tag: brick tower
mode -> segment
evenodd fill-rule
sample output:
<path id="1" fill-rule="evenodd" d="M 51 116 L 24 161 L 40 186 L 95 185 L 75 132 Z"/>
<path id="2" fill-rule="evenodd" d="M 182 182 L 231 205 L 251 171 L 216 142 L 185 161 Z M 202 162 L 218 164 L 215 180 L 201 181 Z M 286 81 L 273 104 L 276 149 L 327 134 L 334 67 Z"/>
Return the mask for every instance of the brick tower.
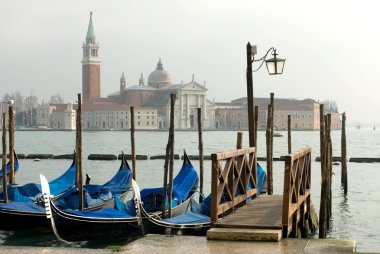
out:
<path id="1" fill-rule="evenodd" d="M 90 14 L 90 19 L 86 37 L 86 41 L 83 45 L 82 76 L 82 89 L 83 103 L 88 103 L 97 99 L 100 98 L 100 67 L 99 48 L 94 31 L 92 19 L 92 11 Z"/>

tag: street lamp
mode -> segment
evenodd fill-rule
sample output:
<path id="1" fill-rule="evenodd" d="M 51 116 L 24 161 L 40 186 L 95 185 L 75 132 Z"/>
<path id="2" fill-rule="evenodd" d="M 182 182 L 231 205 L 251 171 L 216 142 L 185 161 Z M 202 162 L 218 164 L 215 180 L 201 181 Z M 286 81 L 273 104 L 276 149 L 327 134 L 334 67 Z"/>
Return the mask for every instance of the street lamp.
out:
<path id="1" fill-rule="evenodd" d="M 247 68 L 246 72 L 247 84 L 247 93 L 248 113 L 249 135 L 249 147 L 256 147 L 254 132 L 254 114 L 253 87 L 252 72 L 255 72 L 259 70 L 265 62 L 269 75 L 273 75 L 282 74 L 285 62 L 285 59 L 278 58 L 275 48 L 271 47 L 262 58 L 255 60 L 255 56 L 257 53 L 257 49 L 256 45 L 251 46 L 249 41 L 246 47 L 247 53 Z M 258 68 L 252 71 L 252 62 L 261 62 Z M 273 54 L 273 58 L 267 59 L 269 53 Z"/>
<path id="2" fill-rule="evenodd" d="M 257 47 L 254 45 L 251 50 L 252 59 L 252 63 L 255 62 L 261 62 L 261 63 L 257 69 L 252 72 L 254 72 L 258 71 L 262 66 L 265 60 L 266 65 L 269 75 L 273 75 L 282 74 L 284 66 L 286 59 L 282 59 L 277 57 L 276 49 L 272 47 L 270 48 L 262 58 L 255 60 L 254 58 L 257 53 Z M 267 58 L 267 57 L 270 52 L 274 58 L 268 59 Z"/>

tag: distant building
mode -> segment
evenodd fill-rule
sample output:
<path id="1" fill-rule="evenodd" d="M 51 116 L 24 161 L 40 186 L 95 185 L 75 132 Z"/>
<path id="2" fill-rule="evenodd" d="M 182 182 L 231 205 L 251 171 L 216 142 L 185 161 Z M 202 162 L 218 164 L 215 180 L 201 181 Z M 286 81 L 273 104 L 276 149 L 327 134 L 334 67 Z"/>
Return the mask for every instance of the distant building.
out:
<path id="1" fill-rule="evenodd" d="M 319 104 L 317 101 L 310 99 L 300 100 L 279 98 L 274 100 L 274 129 L 279 130 L 283 130 L 287 129 L 288 115 L 291 115 L 291 125 L 292 130 L 319 130 Z M 240 129 L 244 130 L 248 129 L 248 121 L 247 98 L 245 97 L 234 100 L 229 103 L 216 103 L 216 126 L 215 124 L 216 129 Z M 268 98 L 254 98 L 254 105 L 259 107 L 258 129 L 265 129 L 267 125 L 268 105 L 270 102 Z M 331 129 L 340 129 L 341 127 L 340 116 L 338 112 L 324 112 L 332 115 Z"/>
<path id="2" fill-rule="evenodd" d="M 59 107 L 54 110 L 50 116 L 50 124 L 48 127 L 53 129 L 70 130 L 75 130 L 76 128 L 76 113 L 71 103 L 64 105 L 67 107 L 63 108 Z"/>

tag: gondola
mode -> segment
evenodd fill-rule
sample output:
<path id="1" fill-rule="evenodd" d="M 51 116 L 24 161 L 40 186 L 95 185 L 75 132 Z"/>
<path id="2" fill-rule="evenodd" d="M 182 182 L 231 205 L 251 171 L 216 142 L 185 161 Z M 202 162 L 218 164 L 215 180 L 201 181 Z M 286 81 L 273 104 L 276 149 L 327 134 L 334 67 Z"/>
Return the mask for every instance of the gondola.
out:
<path id="1" fill-rule="evenodd" d="M 186 151 L 184 149 L 183 163 L 180 170 L 173 180 L 172 212 L 174 216 L 182 214 L 188 210 L 190 205 L 190 199 L 195 193 L 199 183 L 198 175 L 190 160 L 187 155 Z M 141 191 L 140 195 L 143 206 L 146 212 L 150 214 L 156 214 L 157 216 L 161 213 L 164 199 L 163 194 L 163 186 L 158 188 L 146 188 Z M 166 203 L 166 207 L 168 207 L 168 196 L 165 197 Z M 169 190 L 169 187 L 166 188 Z"/>
<path id="2" fill-rule="evenodd" d="M 109 181 L 102 185 L 91 184 L 83 185 L 84 199 L 83 209 L 88 210 L 94 211 L 106 207 L 113 207 L 114 205 L 113 196 L 118 195 L 120 199 L 123 199 L 131 187 L 132 172 L 123 152 L 122 154 L 121 164 L 116 174 Z M 60 209 L 71 209 L 75 210 L 78 209 L 78 187 L 74 187 L 61 195 L 57 197 L 53 198 L 55 205 Z"/>
<path id="3" fill-rule="evenodd" d="M 39 227 L 49 227 L 49 220 L 47 220 L 42 200 L 42 192 L 41 185 L 33 184 L 28 184 L 20 187 L 13 188 L 13 201 L 0 205 L 0 217 L 3 221 L 0 225 L 0 229 L 13 229 Z M 104 185 L 87 185 L 84 189 L 85 197 L 84 201 L 85 209 L 91 210 L 98 209 L 109 206 L 113 206 L 114 203 L 112 195 L 124 196 L 128 192 L 130 187 L 131 171 L 124 155 L 120 168 L 114 177 Z M 51 195 L 57 195 L 53 199 L 58 205 L 62 205 L 62 199 L 67 207 L 71 204 L 73 209 L 77 209 L 78 199 L 77 190 L 71 187 L 75 184 L 76 167 L 74 158 L 72 165 L 63 175 L 49 183 L 49 186 Z M 66 192 L 73 194 L 66 197 Z M 85 191 L 87 187 L 89 191 Z"/>
<path id="4" fill-rule="evenodd" d="M 45 218 L 50 220 L 53 231 L 58 239 L 64 242 L 75 241 L 105 240 L 111 238 L 111 240 L 123 238 L 133 238 L 142 235 L 142 230 L 140 220 L 141 217 L 138 210 L 140 201 L 138 186 L 134 180 L 131 180 L 135 198 L 126 204 L 120 201 L 117 195 L 115 197 L 115 208 L 105 208 L 95 211 L 61 210 L 56 206 L 50 197 L 49 188 L 46 178 L 42 175 L 40 175 L 44 196 L 44 200 L 46 212 Z"/>
<path id="5" fill-rule="evenodd" d="M 142 218 L 142 226 L 145 233 L 173 235 L 183 235 L 204 236 L 211 227 L 210 216 L 210 212 L 211 194 L 205 198 L 201 204 L 199 204 L 193 199 L 191 199 L 191 210 L 177 216 L 175 215 L 171 218 L 167 218 L 163 219 L 155 214 L 151 214 L 147 213 L 142 204 L 140 204 L 140 211 Z M 263 184 L 266 176 L 265 172 L 259 164 L 257 164 L 258 178 L 257 185 L 258 193 L 261 193 Z"/>
<path id="6" fill-rule="evenodd" d="M 19 167 L 18 157 L 15 151 L 13 149 L 14 159 L 14 173 L 15 175 L 18 171 Z M 10 162 L 8 162 L 6 166 L 6 173 L 8 179 L 10 172 Z M 2 184 L 3 175 L 3 171 L 1 168 L 0 170 L 0 184 Z"/>
<path id="7" fill-rule="evenodd" d="M 57 207 L 55 202 L 49 201 L 50 209 L 47 205 L 47 217 L 51 219 L 53 229 L 58 239 L 65 241 L 80 241 L 103 240 L 128 239 L 132 237 L 144 235 L 140 220 L 140 206 L 149 209 L 149 214 L 153 214 L 158 217 L 161 213 L 163 197 L 162 192 L 163 188 L 147 188 L 138 193 L 133 200 L 128 200 L 124 204 L 116 195 L 114 199 L 114 207 L 102 209 L 95 211 L 75 211 L 71 209 L 62 210 Z M 198 179 L 198 175 L 185 153 L 185 157 L 184 162 L 178 174 L 173 182 L 173 214 L 177 216 L 187 211 L 190 203 L 190 199 L 194 194 L 197 187 Z M 135 185 L 133 191 L 139 190 Z"/>

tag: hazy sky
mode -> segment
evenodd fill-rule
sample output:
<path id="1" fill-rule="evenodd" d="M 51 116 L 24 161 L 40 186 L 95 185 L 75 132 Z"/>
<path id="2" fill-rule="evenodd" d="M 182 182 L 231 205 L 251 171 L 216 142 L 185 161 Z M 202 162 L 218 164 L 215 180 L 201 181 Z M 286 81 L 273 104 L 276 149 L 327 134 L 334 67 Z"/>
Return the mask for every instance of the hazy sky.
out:
<path id="1" fill-rule="evenodd" d="M 149 73 L 155 69 L 160 56 L 165 70 L 170 73 L 173 83 L 189 82 L 195 72 L 195 80 L 201 83 L 206 80 L 209 100 L 228 101 L 247 95 L 245 73 L 246 65 L 245 46 L 248 41 L 258 46 L 258 56 L 262 56 L 272 46 L 277 48 L 278 57 L 287 58 L 283 75 L 269 77 L 265 67 L 253 74 L 254 96 L 268 97 L 270 92 L 274 92 L 276 97 L 287 98 L 324 100 L 329 99 L 337 101 L 340 111 L 347 111 L 348 121 L 380 122 L 380 52 L 378 48 L 380 44 L 380 2 L 367 0 L 355 1 L 346 0 L 342 1 L 269 0 L 253 1 L 194 0 L 188 1 L 169 0 L 133 1 L 87 1 L 67 0 L 63 1 L 41 0 L 26 1 L 14 0 L 10 1 L 0 0 L 0 96 L 7 92 L 21 91 L 23 95 L 34 94 L 46 100 L 54 93 L 59 93 L 68 101 L 75 101 L 77 92 L 81 92 L 81 72 L 82 44 L 85 39 L 90 11 L 93 11 L 93 19 L 96 35 L 100 45 L 102 97 L 119 89 L 120 73 L 125 72 L 128 86 L 136 85 L 142 71 L 146 81 Z"/>

